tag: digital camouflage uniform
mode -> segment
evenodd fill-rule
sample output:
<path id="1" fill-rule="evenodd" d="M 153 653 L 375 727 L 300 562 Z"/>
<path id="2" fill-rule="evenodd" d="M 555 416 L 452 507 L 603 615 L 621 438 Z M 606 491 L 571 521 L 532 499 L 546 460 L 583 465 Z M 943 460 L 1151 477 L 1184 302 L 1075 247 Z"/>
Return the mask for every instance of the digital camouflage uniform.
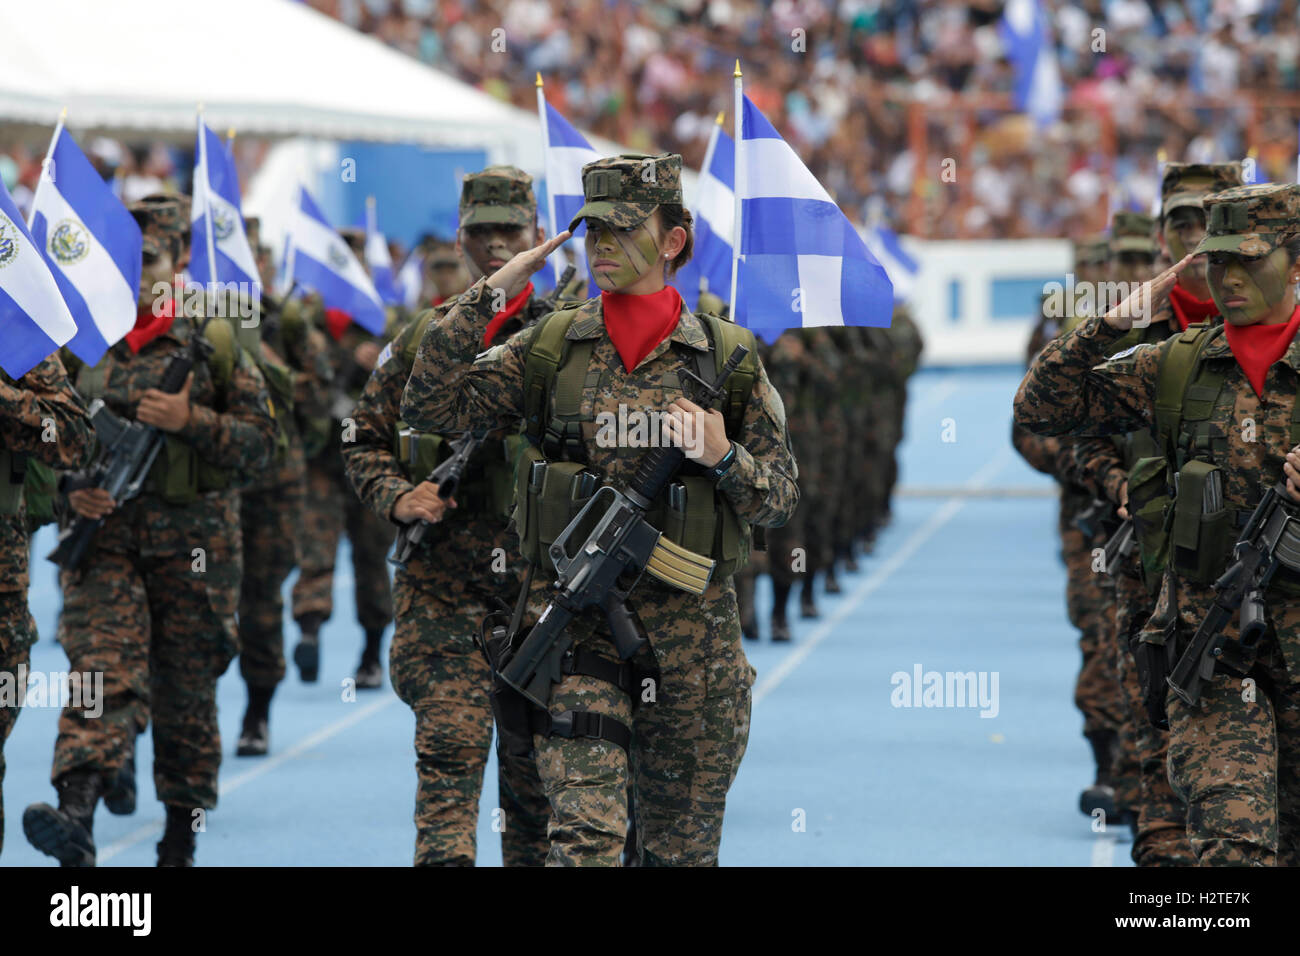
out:
<path id="1" fill-rule="evenodd" d="M 1284 581 L 1276 581 L 1265 594 L 1270 624 L 1249 672 L 1253 686 L 1220 666 L 1193 708 L 1172 692 L 1165 697 L 1170 726 L 1168 769 L 1173 790 L 1187 801 L 1189 840 L 1200 864 L 1295 865 L 1300 837 L 1300 714 L 1294 702 L 1300 673 L 1300 606 Z M 1155 395 L 1160 361 L 1179 339 L 1139 347 L 1106 360 L 1122 335 L 1095 317 L 1048 347 L 1022 384 L 1016 399 L 1016 422 L 1041 434 L 1116 434 L 1155 426 Z M 1226 514 L 1249 510 L 1281 476 L 1284 457 L 1293 446 L 1291 422 L 1300 365 L 1300 343 L 1294 341 L 1266 373 L 1263 399 L 1256 395 L 1221 333 L 1204 347 L 1198 365 L 1223 380 L 1220 389 L 1196 412 L 1209 418 L 1188 424 L 1185 398 L 1180 443 L 1194 430 L 1205 436 L 1195 444 L 1195 457 L 1221 466 Z M 1249 256 L 1263 255 L 1300 232 L 1300 196 L 1296 186 L 1261 185 L 1231 189 L 1205 198 L 1210 230 L 1197 252 L 1229 251 Z M 1191 636 L 1209 610 L 1214 588 L 1171 562 L 1167 572 L 1181 637 Z M 1234 536 L 1225 533 L 1217 546 L 1226 565 Z M 1223 631 L 1230 643 L 1239 635 L 1235 616 Z M 1256 424 L 1253 433 L 1241 426 L 1248 419 Z"/>
<path id="2" fill-rule="evenodd" d="M 491 513 L 484 496 L 466 487 L 440 522 L 429 527 L 418 550 L 394 578 L 395 631 L 390 651 L 390 678 L 397 693 L 416 713 L 417 784 L 415 865 L 473 865 L 476 857 L 476 828 L 480 792 L 492 737 L 491 672 L 474 641 L 484 617 L 502 603 L 513 603 L 522 585 L 521 562 L 505 516 Z M 346 471 L 362 501 L 391 526 L 394 502 L 415 487 L 408 465 L 396 456 L 399 409 L 420 333 L 452 309 L 454 300 L 418 317 L 386 348 L 355 409 L 356 441 L 344 450 Z M 503 859 L 507 866 L 543 865 L 549 848 L 546 828 L 550 809 L 533 761 L 498 750 Z M 460 208 L 460 226 L 497 221 L 532 229 L 537 218 L 530 176 L 512 167 L 491 167 L 465 177 Z M 533 295 L 495 334 L 499 341 L 532 324 L 548 310 L 540 297 Z M 496 431 L 471 463 L 468 480 L 492 457 L 503 458 L 504 429 Z"/>
<path id="3" fill-rule="evenodd" d="M 71 389 L 59 357 L 51 355 L 16 381 L 0 371 L 0 480 L 6 487 L 0 489 L 0 675 L 15 688 L 13 700 L 0 697 L 0 851 L 4 841 L 5 824 L 2 788 L 5 770 L 3 745 L 15 725 L 26 693 L 26 684 L 18 680 L 18 669 L 28 664 L 30 648 L 38 636 L 27 605 L 29 546 L 21 493 L 21 478 L 14 469 L 13 454 L 27 455 L 55 468 L 79 468 L 88 462 L 93 447 L 86 410 Z M 2 505 L 12 501 L 12 510 Z"/>
<path id="4" fill-rule="evenodd" d="M 228 383 L 219 387 L 208 361 L 194 365 L 190 423 L 169 437 L 140 495 L 117 506 L 96 533 L 79 568 L 59 575 L 64 598 L 58 634 L 72 671 L 104 673 L 103 716 L 87 719 L 79 709 L 65 708 L 60 719 L 51 777 L 57 787 L 75 772 L 111 781 L 133 755 L 134 735 L 153 719 L 155 788 L 161 802 L 186 814 L 193 808 L 216 808 L 220 752 L 215 685 L 239 647 L 236 617 L 243 560 L 236 483 L 255 477 L 271 460 L 276 426 L 262 375 L 233 341 L 234 332 L 225 320 L 213 320 L 205 335 L 211 341 L 227 337 Z M 202 320 L 178 315 L 168 329 L 133 353 L 124 339 L 111 348 L 96 367 L 81 366 L 73 380 L 85 399 L 102 398 L 110 412 L 133 421 L 142 392 L 159 384 L 173 353 L 188 348 Z M 168 235 L 188 235 L 186 204 L 163 200 L 132 205 L 144 229 L 145 254 L 169 242 Z M 161 495 L 161 483 L 169 467 L 188 471 L 197 462 L 200 485 L 192 500 L 170 502 Z M 214 490 L 205 473 L 230 484 Z"/>
<path id="5" fill-rule="evenodd" d="M 629 780 L 634 794 L 639 862 L 649 865 L 716 865 L 726 795 L 747 745 L 753 672 L 741 647 L 735 592 L 730 578 L 712 581 L 702 597 L 676 590 L 646 575 L 632 594 L 651 644 L 633 659 L 658 670 L 655 697 L 636 706 L 615 684 L 572 673 L 551 689 L 550 712 L 591 710 L 631 727 L 630 755 L 612 743 L 594 738 L 533 736 L 539 771 L 552 807 L 549 865 L 619 864 L 626 836 Z M 402 404 L 402 418 L 419 430 L 459 431 L 472 427 L 517 428 L 526 408 L 522 383 L 526 355 L 540 325 L 522 332 L 476 358 L 494 303 L 482 280 L 426 332 Z M 628 373 L 605 330 L 600 297 L 579 308 L 565 337 L 594 343 L 581 395 L 581 450 L 588 464 L 614 486 L 625 487 L 642 455 L 597 443 L 595 417 L 602 412 L 617 416 L 620 403 L 634 410 L 664 410 L 681 387 L 668 384 L 708 341 L 703 321 L 683 307 L 675 330 Z M 788 449 L 782 402 L 759 365 L 732 465 L 715 486 L 744 522 L 777 527 L 792 515 L 798 498 L 795 465 Z M 578 215 L 597 217 L 614 226 L 638 226 L 670 194 L 680 203 L 680 156 L 656 157 L 650 183 L 640 176 L 646 157 L 619 157 L 584 166 L 585 205 Z M 585 612 L 568 629 L 577 648 L 613 660 L 604 614 Z M 550 596 L 549 575 L 539 572 L 534 580 L 530 610 L 536 615 Z M 545 411 L 555 412 L 554 389 Z"/>

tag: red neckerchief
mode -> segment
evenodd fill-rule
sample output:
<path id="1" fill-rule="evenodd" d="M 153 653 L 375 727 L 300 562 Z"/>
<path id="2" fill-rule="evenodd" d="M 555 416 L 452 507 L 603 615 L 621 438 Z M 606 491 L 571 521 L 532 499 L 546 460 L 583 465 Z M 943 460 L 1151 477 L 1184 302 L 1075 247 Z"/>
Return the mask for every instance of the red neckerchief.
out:
<path id="1" fill-rule="evenodd" d="M 325 314 L 327 329 L 336 342 L 341 340 L 348 326 L 352 321 L 350 314 L 342 310 L 334 308 L 326 308 Z"/>
<path id="2" fill-rule="evenodd" d="M 1204 322 L 1219 313 L 1213 299 L 1201 300 L 1193 296 L 1183 287 L 1180 281 L 1175 283 L 1170 292 L 1170 302 L 1173 313 L 1183 332 L 1192 324 Z"/>
<path id="3" fill-rule="evenodd" d="M 161 315 L 154 315 L 152 306 L 139 310 L 136 322 L 132 330 L 126 333 L 125 340 L 132 353 L 138 354 L 142 347 L 170 330 L 174 321 L 175 313 L 174 300 L 168 298 L 163 305 Z"/>
<path id="4" fill-rule="evenodd" d="M 623 362 L 626 370 L 630 373 L 651 352 L 675 330 L 680 316 L 682 305 L 681 296 L 675 288 L 668 286 L 658 292 L 640 295 L 601 291 L 605 327 Z"/>
<path id="5" fill-rule="evenodd" d="M 435 308 L 440 305 L 445 301 L 446 301 L 446 297 L 439 296 L 435 296 L 431 301 L 430 308 Z"/>
<path id="6" fill-rule="evenodd" d="M 1300 326 L 1300 307 L 1298 305 L 1287 322 L 1268 325 L 1256 324 L 1245 326 L 1226 325 L 1225 334 L 1233 355 L 1246 374 L 1257 395 L 1261 397 L 1267 371 L 1286 351 Z"/>
<path id="7" fill-rule="evenodd" d="M 530 281 L 521 292 L 506 302 L 503 310 L 495 314 L 486 327 L 483 342 L 484 348 L 490 346 L 492 339 L 502 326 L 522 309 L 533 292 L 533 286 Z"/>

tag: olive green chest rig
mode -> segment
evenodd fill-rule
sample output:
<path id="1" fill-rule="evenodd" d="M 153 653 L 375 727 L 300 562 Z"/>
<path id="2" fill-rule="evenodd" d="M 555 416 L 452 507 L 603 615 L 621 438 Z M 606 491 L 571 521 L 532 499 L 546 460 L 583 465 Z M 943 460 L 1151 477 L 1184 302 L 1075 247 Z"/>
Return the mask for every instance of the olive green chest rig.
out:
<path id="1" fill-rule="evenodd" d="M 522 448 L 515 465 L 515 506 L 513 514 L 524 559 L 537 566 L 550 568 L 549 547 L 604 483 L 604 476 L 587 467 L 582 428 L 584 393 L 599 384 L 601 372 L 590 363 L 598 337 L 567 337 L 575 321 L 600 324 L 596 315 L 582 315 L 583 304 L 549 314 L 540 321 L 524 361 L 524 415 Z M 716 561 L 712 580 L 720 583 L 748 561 L 752 530 L 700 468 L 688 463 L 646 514 L 648 522 L 670 542 Z M 743 433 L 744 416 L 759 372 L 755 341 L 751 332 L 713 315 L 697 313 L 710 342 L 707 350 L 693 350 L 697 376 L 713 382 L 735 345 L 745 345 L 750 351 L 743 364 L 728 379 L 722 411 L 728 437 L 737 442 Z M 680 387 L 676 372 L 665 375 L 665 384 Z"/>

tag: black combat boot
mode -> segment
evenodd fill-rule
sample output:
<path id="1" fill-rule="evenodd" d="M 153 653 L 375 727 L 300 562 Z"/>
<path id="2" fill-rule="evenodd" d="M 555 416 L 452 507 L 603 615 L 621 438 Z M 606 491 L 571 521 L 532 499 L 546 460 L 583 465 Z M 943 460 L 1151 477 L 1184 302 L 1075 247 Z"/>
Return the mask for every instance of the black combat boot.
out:
<path id="1" fill-rule="evenodd" d="M 801 619 L 819 619 L 820 614 L 815 602 L 814 585 L 814 574 L 810 572 L 804 576 L 801 588 L 800 601 Z"/>
<path id="2" fill-rule="evenodd" d="M 355 684 L 357 689 L 376 689 L 382 686 L 383 673 L 380 661 L 380 647 L 384 628 L 367 630 L 363 652 L 360 663 L 355 675 Z"/>
<path id="3" fill-rule="evenodd" d="M 116 774 L 111 785 L 104 794 L 103 801 L 109 812 L 115 815 L 131 815 L 136 811 L 137 792 L 134 755 L 135 741 L 133 736 L 126 761 Z"/>
<path id="4" fill-rule="evenodd" d="M 825 573 L 824 586 L 827 594 L 839 594 L 843 591 L 836 575 L 836 562 L 832 561 L 826 566 Z"/>
<path id="5" fill-rule="evenodd" d="M 318 633 L 324 619 L 321 614 L 312 613 L 303 616 L 299 621 L 301 633 L 300 640 L 294 651 L 293 657 L 303 683 L 314 683 L 318 681 L 319 661 L 319 642 Z"/>
<path id="6" fill-rule="evenodd" d="M 243 724 L 237 747 L 237 756 L 260 756 L 268 754 L 269 744 L 269 706 L 276 687 L 259 687 L 249 685 L 248 690 L 248 706 L 243 719 Z"/>
<path id="7" fill-rule="evenodd" d="M 771 620 L 771 637 L 774 642 L 783 642 L 791 640 L 791 635 L 786 615 L 786 608 L 791 587 L 789 583 L 779 583 L 773 582 L 774 601 Z"/>
<path id="8" fill-rule="evenodd" d="M 28 841 L 40 851 L 59 860 L 63 867 L 93 867 L 96 863 L 96 849 L 93 837 L 93 818 L 96 805 L 104 789 L 102 778 L 96 771 L 71 771 L 60 776 L 56 783 L 60 806 L 56 809 L 42 802 L 26 807 L 23 817 L 23 828 Z"/>
<path id="9" fill-rule="evenodd" d="M 1092 816 L 1096 810 L 1101 810 L 1105 824 L 1112 826 L 1120 824 L 1115 803 L 1115 795 L 1112 783 L 1112 769 L 1118 745 L 1118 738 L 1114 730 L 1102 730 L 1086 736 L 1092 748 L 1096 767 L 1095 783 L 1083 791 L 1080 798 L 1080 811 L 1086 815 Z"/>
<path id="10" fill-rule="evenodd" d="M 741 573 L 734 578 L 736 588 L 742 637 L 749 640 L 758 640 L 758 633 L 754 603 L 755 580 L 753 575 L 748 573 Z"/>
<path id="11" fill-rule="evenodd" d="M 166 823 L 163 838 L 157 845 L 157 867 L 190 867 L 194 866 L 195 844 L 195 834 L 192 824 L 193 816 L 191 808 L 167 804 L 166 809 Z"/>

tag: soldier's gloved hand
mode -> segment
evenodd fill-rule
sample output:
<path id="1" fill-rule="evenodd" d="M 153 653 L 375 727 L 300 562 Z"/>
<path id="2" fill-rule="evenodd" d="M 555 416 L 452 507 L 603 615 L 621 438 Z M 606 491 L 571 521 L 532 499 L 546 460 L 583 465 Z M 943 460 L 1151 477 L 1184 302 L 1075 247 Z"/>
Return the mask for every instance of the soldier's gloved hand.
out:
<path id="1" fill-rule="evenodd" d="M 97 520 L 105 517 L 115 509 L 115 502 L 106 490 L 96 488 L 87 488 L 70 491 L 67 496 L 69 503 L 73 511 L 79 516 L 93 520 Z"/>
<path id="2" fill-rule="evenodd" d="M 399 523 L 406 524 L 421 520 L 436 524 L 440 522 L 448 506 L 457 507 L 454 497 L 448 501 L 439 497 L 437 484 L 425 481 L 419 484 L 411 491 L 398 498 L 393 507 L 392 512 L 393 520 Z"/>
<path id="3" fill-rule="evenodd" d="M 1291 498 L 1295 501 L 1300 502 L 1300 446 L 1296 446 L 1287 454 L 1283 469 L 1286 479 L 1286 488 Z"/>
<path id="4" fill-rule="evenodd" d="M 1177 280 L 1177 276 L 1195 257 L 1189 254 L 1155 278 L 1143 283 L 1124 300 L 1104 315 L 1103 320 L 1112 328 L 1118 331 L 1128 331 L 1136 323 L 1140 328 L 1149 324 L 1156 307 L 1168 294 Z"/>
<path id="5" fill-rule="evenodd" d="M 566 230 L 533 248 L 517 254 L 503 266 L 486 279 L 486 283 L 490 290 L 504 290 L 504 298 L 500 305 L 519 294 L 529 282 L 532 275 L 544 267 L 548 255 L 565 242 L 572 234 Z"/>
<path id="6" fill-rule="evenodd" d="M 714 409 L 706 410 L 685 398 L 677 398 L 670 404 L 667 415 L 662 418 L 662 430 L 664 439 L 673 444 L 682 447 L 687 458 L 696 461 L 705 468 L 710 468 L 718 464 L 730 449 L 731 443 L 725 432 L 725 422 L 721 413 Z"/>
<path id="7" fill-rule="evenodd" d="M 178 431 L 186 426 L 190 419 L 190 392 L 194 376 L 191 371 L 179 393 L 169 394 L 153 388 L 145 390 L 139 402 L 136 415 L 137 421 L 169 433 Z"/>

